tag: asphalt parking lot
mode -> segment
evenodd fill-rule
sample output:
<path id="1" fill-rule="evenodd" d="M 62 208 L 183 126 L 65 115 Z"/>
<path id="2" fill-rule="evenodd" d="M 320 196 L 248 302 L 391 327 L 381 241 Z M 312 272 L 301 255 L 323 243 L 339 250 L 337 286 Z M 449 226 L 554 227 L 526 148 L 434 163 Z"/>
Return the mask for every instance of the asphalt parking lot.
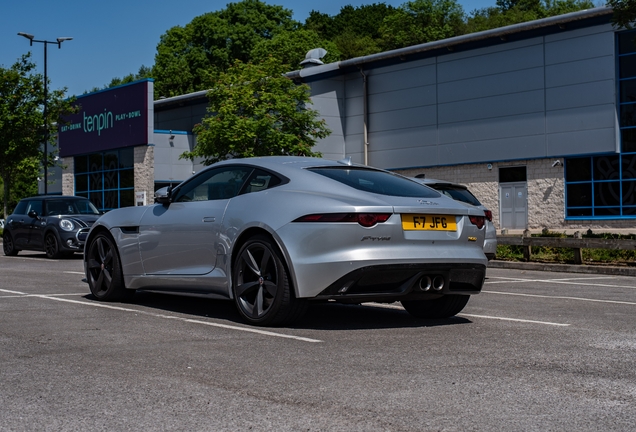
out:
<path id="1" fill-rule="evenodd" d="M 16 431 L 135 430 L 234 430 L 451 431 L 536 430 L 619 431 L 634 430 L 636 416 L 636 277 L 589 275 L 498 269 L 489 269 L 483 293 L 472 298 L 463 313 L 453 319 L 425 322 L 412 319 L 398 304 L 347 306 L 332 304 L 314 305 L 302 321 L 290 328 L 257 328 L 244 325 L 230 302 L 138 292 L 129 303 L 98 303 L 82 281 L 82 257 L 55 261 L 46 260 L 43 254 L 22 252 L 16 257 L 0 256 L 0 402 L 0 430 Z"/>

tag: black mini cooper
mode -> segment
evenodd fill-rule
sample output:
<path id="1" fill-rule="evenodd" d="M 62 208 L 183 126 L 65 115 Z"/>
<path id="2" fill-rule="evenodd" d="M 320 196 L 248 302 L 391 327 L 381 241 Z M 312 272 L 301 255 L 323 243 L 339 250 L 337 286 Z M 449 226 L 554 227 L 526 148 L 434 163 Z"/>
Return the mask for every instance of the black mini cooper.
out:
<path id="1" fill-rule="evenodd" d="M 87 198 L 72 196 L 41 196 L 22 199 L 8 218 L 5 224 L 3 236 L 3 250 L 5 255 L 10 256 L 17 255 L 20 250 L 45 251 L 47 258 L 59 258 L 71 255 L 75 252 L 83 252 L 84 242 L 89 229 L 100 216 L 100 212 L 96 208 Z"/>

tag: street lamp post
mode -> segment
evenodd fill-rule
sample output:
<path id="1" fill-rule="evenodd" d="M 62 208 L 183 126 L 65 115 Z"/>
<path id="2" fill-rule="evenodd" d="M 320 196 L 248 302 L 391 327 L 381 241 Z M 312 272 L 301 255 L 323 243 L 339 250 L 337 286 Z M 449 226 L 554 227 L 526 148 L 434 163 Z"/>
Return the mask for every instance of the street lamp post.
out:
<path id="1" fill-rule="evenodd" d="M 34 40 L 34 35 L 28 33 L 20 32 L 17 34 L 30 40 L 30 47 L 35 42 L 44 44 L 44 94 L 43 115 L 45 123 L 44 156 L 44 195 L 48 194 L 48 150 L 49 130 L 49 126 L 47 117 L 48 91 L 47 68 L 47 48 L 48 44 L 57 44 L 59 49 L 61 49 L 61 43 L 68 40 L 72 40 L 72 37 L 59 37 L 56 41 L 38 40 Z"/>

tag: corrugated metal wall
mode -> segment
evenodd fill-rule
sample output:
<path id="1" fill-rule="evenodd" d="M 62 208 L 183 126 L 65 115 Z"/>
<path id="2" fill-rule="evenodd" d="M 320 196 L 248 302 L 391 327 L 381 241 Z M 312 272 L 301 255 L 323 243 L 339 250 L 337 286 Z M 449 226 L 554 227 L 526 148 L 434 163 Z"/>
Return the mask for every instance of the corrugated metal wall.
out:
<path id="1" fill-rule="evenodd" d="M 499 45 L 365 70 L 368 80 L 369 165 L 387 168 L 401 168 L 551 157 L 617 151 L 617 137 L 614 32 L 611 25 L 603 25 L 510 43 L 503 42 Z M 358 163 L 363 163 L 363 76 L 359 73 L 352 73 L 338 79 L 331 78 L 311 83 L 313 100 L 334 133 L 316 147 L 324 156 L 335 159 L 348 155 Z"/>

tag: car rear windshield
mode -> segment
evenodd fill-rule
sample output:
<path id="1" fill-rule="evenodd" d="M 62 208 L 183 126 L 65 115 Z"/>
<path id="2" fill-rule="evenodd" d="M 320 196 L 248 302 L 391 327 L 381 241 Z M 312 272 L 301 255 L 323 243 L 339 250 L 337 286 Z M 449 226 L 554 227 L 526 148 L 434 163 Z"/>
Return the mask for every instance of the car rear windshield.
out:
<path id="1" fill-rule="evenodd" d="M 434 198 L 441 197 L 439 193 L 425 186 L 418 183 L 388 172 L 362 168 L 340 167 L 322 167 L 320 168 L 310 168 L 311 171 L 329 178 L 361 191 L 391 196 L 426 198 Z"/>
<path id="2" fill-rule="evenodd" d="M 443 194 L 455 200 L 477 206 L 482 205 L 477 199 L 471 192 L 464 188 L 458 187 L 452 185 L 436 184 L 430 184 L 429 186 L 437 190 Z"/>

